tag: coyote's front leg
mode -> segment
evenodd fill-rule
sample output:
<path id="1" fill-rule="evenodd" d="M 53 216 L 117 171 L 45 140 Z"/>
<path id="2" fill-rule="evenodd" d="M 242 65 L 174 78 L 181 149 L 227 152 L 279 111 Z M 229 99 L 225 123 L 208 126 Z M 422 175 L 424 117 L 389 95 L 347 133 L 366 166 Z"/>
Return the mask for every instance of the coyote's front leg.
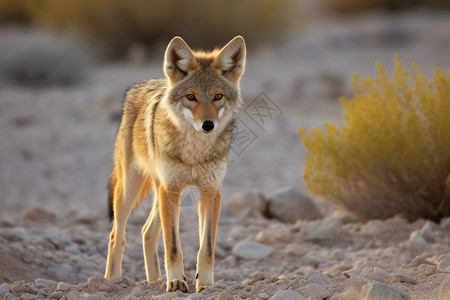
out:
<path id="1" fill-rule="evenodd" d="M 200 190 L 199 209 L 198 207 L 199 221 L 200 249 L 199 249 L 197 261 L 197 272 L 196 277 L 197 281 L 196 286 L 196 291 L 199 292 L 214 283 L 214 276 L 213 272 L 214 262 L 214 249 L 217 227 L 219 217 L 220 209 L 221 195 L 219 189 L 211 189 Z"/>
<path id="2" fill-rule="evenodd" d="M 183 256 L 179 236 L 179 204 L 181 192 L 181 188 L 177 187 L 167 187 L 161 184 L 158 193 L 160 209 L 160 213 L 165 250 L 165 263 L 167 279 L 167 292 L 179 290 L 183 292 L 188 292 L 188 286 L 184 275 L 183 264 Z"/>

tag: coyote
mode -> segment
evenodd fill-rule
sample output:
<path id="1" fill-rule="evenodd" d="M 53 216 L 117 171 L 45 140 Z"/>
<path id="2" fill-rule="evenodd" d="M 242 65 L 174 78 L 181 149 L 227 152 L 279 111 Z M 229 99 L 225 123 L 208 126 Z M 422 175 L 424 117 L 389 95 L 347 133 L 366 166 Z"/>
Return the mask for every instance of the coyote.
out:
<path id="1" fill-rule="evenodd" d="M 214 247 L 221 200 L 220 188 L 225 174 L 228 153 L 238 111 L 242 103 L 239 81 L 245 67 L 246 47 L 242 36 L 237 36 L 221 49 L 216 49 L 211 52 L 192 51 L 182 38 L 174 37 L 165 51 L 164 68 L 166 79 L 149 80 L 134 86 L 127 92 L 123 106 L 123 113 L 115 142 L 114 167 L 109 179 L 109 211 L 114 224 L 110 236 L 105 276 L 108 279 L 121 274 L 126 222 L 132 210 L 153 187 L 154 198 L 151 212 L 142 230 L 143 248 L 147 281 L 157 281 L 161 275 L 157 247 L 161 226 L 163 234 L 167 283 L 167 291 L 189 291 L 183 267 L 183 256 L 179 238 L 179 224 L 180 196 L 183 190 L 191 185 L 197 187 L 200 193 L 198 208 L 200 246 L 197 259 L 196 288 L 197 293 L 213 284 Z"/>

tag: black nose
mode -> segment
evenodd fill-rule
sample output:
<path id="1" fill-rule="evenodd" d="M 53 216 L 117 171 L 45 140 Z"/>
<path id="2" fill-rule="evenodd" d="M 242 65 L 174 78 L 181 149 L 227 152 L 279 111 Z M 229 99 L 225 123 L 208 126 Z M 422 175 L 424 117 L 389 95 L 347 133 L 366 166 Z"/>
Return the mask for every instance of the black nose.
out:
<path id="1" fill-rule="evenodd" d="M 205 121 L 204 121 L 202 125 L 202 129 L 207 132 L 208 132 L 214 129 L 214 122 L 209 120 Z"/>

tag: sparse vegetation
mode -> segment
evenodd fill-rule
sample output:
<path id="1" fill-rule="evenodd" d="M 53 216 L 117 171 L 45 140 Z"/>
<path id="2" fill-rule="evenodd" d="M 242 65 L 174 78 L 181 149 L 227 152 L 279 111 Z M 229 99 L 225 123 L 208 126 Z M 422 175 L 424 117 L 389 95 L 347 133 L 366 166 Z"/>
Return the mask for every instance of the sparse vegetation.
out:
<path id="1" fill-rule="evenodd" d="M 450 91 L 450 76 L 439 69 L 434 69 L 434 78 L 428 81 L 417 66 L 413 63 L 414 72 L 407 72 L 395 57 L 395 70 L 390 81 L 386 76 L 381 64 L 377 63 L 378 77 L 361 79 L 355 74 L 352 80 L 354 98 L 350 100 L 340 99 L 345 115 L 346 125 L 338 126 L 331 124 L 324 124 L 324 129 L 313 128 L 308 132 L 301 128 L 299 134 L 307 151 L 303 176 L 308 188 L 314 193 L 334 202 L 352 212 L 362 220 L 378 218 L 384 219 L 399 214 L 411 220 L 425 218 L 437 221 L 446 216 L 450 216 L 450 102 L 448 98 Z"/>
<path id="2" fill-rule="evenodd" d="M 30 22 L 58 31 L 70 31 L 88 39 L 105 53 L 112 55 L 122 55 L 135 43 L 150 46 L 163 40 L 164 44 L 175 35 L 181 35 L 194 47 L 214 47 L 222 44 L 238 34 L 244 35 L 249 43 L 267 39 L 279 35 L 281 29 L 285 28 L 298 18 L 298 3 L 294 0 L 273 1 L 269 0 L 250 0 L 246 1 L 232 0 L 204 1 L 199 0 L 187 1 L 170 0 L 161 2 L 142 0 L 71 0 L 63 1 L 53 0 L 31 1 L 17 0 L 13 2 L 9 0 L 4 14 L 0 14 L 0 20 L 14 19 L 19 13 L 23 13 Z"/>
<path id="3" fill-rule="evenodd" d="M 34 36 L 29 36 L 20 41 L 10 41 L 1 47 L 0 56 L 0 81 L 22 85 L 45 87 L 59 85 L 68 86 L 81 83 L 86 80 L 90 67 L 90 60 L 87 54 L 70 43 L 62 41 L 58 41 L 42 34 Z"/>

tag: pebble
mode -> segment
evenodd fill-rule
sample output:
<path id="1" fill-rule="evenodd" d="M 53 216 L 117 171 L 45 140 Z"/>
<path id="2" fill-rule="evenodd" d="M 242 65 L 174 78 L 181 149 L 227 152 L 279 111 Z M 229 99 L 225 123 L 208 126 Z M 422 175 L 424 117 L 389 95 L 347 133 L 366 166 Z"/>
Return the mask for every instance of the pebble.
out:
<path id="1" fill-rule="evenodd" d="M 253 189 L 247 191 L 236 193 L 234 194 L 224 202 L 224 207 L 230 211 L 234 215 L 240 218 L 251 217 L 261 217 L 264 215 L 266 208 L 266 200 L 263 194 L 259 190 Z"/>
<path id="2" fill-rule="evenodd" d="M 428 220 L 422 227 L 420 230 L 420 234 L 427 242 L 432 243 L 434 242 L 434 233 L 436 229 L 438 229 L 439 226 L 435 223 L 431 221 Z"/>
<path id="3" fill-rule="evenodd" d="M 450 277 L 446 277 L 448 278 L 442 282 L 440 286 L 439 295 L 439 300 L 450 300 Z"/>
<path id="4" fill-rule="evenodd" d="M 235 298 L 230 294 L 224 291 L 219 294 L 217 299 L 220 300 L 234 300 Z"/>
<path id="5" fill-rule="evenodd" d="M 332 300 L 360 300 L 361 298 L 360 293 L 357 292 L 353 290 L 348 290 L 343 292 L 335 294 L 329 299 Z"/>
<path id="6" fill-rule="evenodd" d="M 265 299 L 269 299 L 270 295 L 266 293 L 261 293 L 257 294 L 258 297 L 265 300 Z"/>
<path id="7" fill-rule="evenodd" d="M 39 278 L 37 280 L 36 278 L 35 284 L 38 286 L 48 287 L 52 287 L 57 286 L 58 282 L 54 281 L 55 280 L 51 280 Z"/>
<path id="8" fill-rule="evenodd" d="M 328 298 L 331 296 L 330 292 L 324 289 L 324 287 L 318 284 L 314 283 L 310 283 L 303 287 L 301 289 L 305 295 L 309 298 L 313 300 L 319 300 Z"/>
<path id="9" fill-rule="evenodd" d="M 301 257 L 306 255 L 309 251 L 309 250 L 307 247 L 297 243 L 291 243 L 287 245 L 285 249 L 285 254 L 289 256 L 296 256 Z"/>
<path id="10" fill-rule="evenodd" d="M 401 274 L 393 274 L 390 281 L 392 283 L 406 283 L 414 285 L 418 284 L 418 281 L 413 278 L 405 276 Z"/>
<path id="11" fill-rule="evenodd" d="M 9 293 L 11 292 L 10 287 L 8 283 L 2 283 L 4 284 L 0 285 L 0 293 Z"/>
<path id="12" fill-rule="evenodd" d="M 369 284 L 369 289 L 367 294 L 364 300 L 409 300 L 410 296 L 403 292 L 395 288 L 382 283 L 376 282 Z"/>
<path id="13" fill-rule="evenodd" d="M 64 293 L 61 291 L 58 291 L 51 293 L 49 297 L 52 299 L 59 299 L 63 297 Z"/>
<path id="14" fill-rule="evenodd" d="M 61 281 L 61 283 L 60 281 L 57 285 L 57 291 L 69 291 L 70 289 L 70 285 L 66 283 Z"/>
<path id="15" fill-rule="evenodd" d="M 269 299 L 271 300 L 305 300 L 305 298 L 299 293 L 295 291 L 289 290 L 283 290 L 281 291 L 277 291 L 275 295 L 274 296 Z"/>
<path id="16" fill-rule="evenodd" d="M 109 292 L 113 290 L 113 286 L 112 285 L 108 283 L 103 283 L 105 284 L 101 284 L 98 288 L 100 290 L 105 292 Z"/>
<path id="17" fill-rule="evenodd" d="M 302 232 L 306 240 L 314 241 L 331 240 L 335 240 L 339 238 L 342 234 L 342 220 L 339 218 L 326 218 L 326 219 L 314 221 L 309 223 L 303 228 Z"/>
<path id="18" fill-rule="evenodd" d="M 420 233 L 421 232 L 417 230 L 413 232 L 412 232 L 409 239 L 408 243 L 408 247 L 411 252 L 417 254 L 422 253 L 425 249 L 427 247 L 428 243 L 422 236 Z"/>
<path id="19" fill-rule="evenodd" d="M 438 270 L 441 272 L 450 273 L 450 254 L 442 254 L 444 255 L 440 255 L 438 259 Z"/>
<path id="20" fill-rule="evenodd" d="M 293 187 L 289 186 L 278 190 L 268 197 L 268 212 L 271 217 L 274 217 L 285 223 L 294 223 L 298 220 L 315 220 L 321 218 L 322 214 L 312 200 L 304 196 L 297 190 Z"/>
<path id="21" fill-rule="evenodd" d="M 306 283 L 314 283 L 323 286 L 329 285 L 330 284 L 330 280 L 320 272 L 315 270 L 311 270 L 308 274 L 306 278 Z"/>
<path id="22" fill-rule="evenodd" d="M 419 256 L 415 258 L 414 258 L 408 266 L 408 268 L 418 267 L 424 264 L 429 265 L 435 265 L 435 264 Z"/>
<path id="23" fill-rule="evenodd" d="M 250 241 L 242 241 L 237 244 L 233 247 L 232 252 L 235 256 L 248 260 L 259 260 L 266 257 L 270 255 L 274 250 L 273 248 L 256 242 Z"/>
<path id="24" fill-rule="evenodd" d="M 16 227 L 12 228 L 9 228 L 3 231 L 2 232 L 3 237 L 5 237 L 8 241 L 12 242 L 17 241 L 23 241 L 27 239 L 27 234 L 26 230 L 22 227 Z"/>

